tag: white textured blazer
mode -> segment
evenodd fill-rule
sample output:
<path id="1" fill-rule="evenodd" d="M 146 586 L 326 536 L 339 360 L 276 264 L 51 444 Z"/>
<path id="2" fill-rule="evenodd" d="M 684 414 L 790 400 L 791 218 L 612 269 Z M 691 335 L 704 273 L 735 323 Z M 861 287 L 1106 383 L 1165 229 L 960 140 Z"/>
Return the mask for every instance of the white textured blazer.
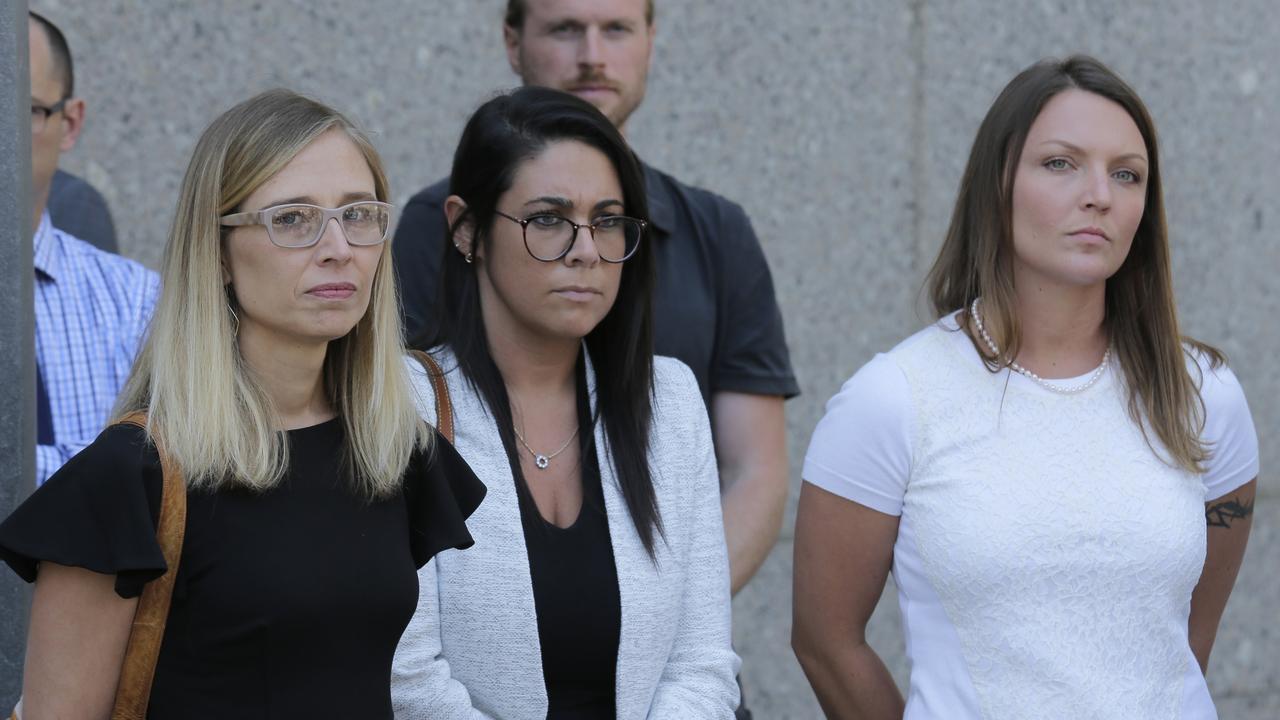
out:
<path id="1" fill-rule="evenodd" d="M 735 677 L 740 661 L 731 646 L 730 584 L 715 459 L 705 405 L 691 370 L 677 360 L 658 356 L 654 364 L 654 410 L 650 449 L 652 476 L 664 534 L 656 537 L 656 567 L 639 538 L 617 481 L 602 424 L 595 429 L 603 494 L 619 584 L 621 623 L 616 670 L 617 720 L 732 718 L 739 699 Z M 449 720 L 458 719 L 545 720 L 548 707 L 530 571 L 514 478 L 495 423 L 449 353 L 439 353 L 454 410 L 456 448 L 489 491 L 467 524 L 476 544 L 465 551 L 445 550 L 419 571 L 419 605 L 400 641 L 393 664 L 392 695 L 395 717 L 401 720 Z M 434 392 L 422 366 L 409 359 L 419 410 L 428 421 L 435 422 Z M 589 359 L 586 374 L 593 410 L 595 378 Z"/>

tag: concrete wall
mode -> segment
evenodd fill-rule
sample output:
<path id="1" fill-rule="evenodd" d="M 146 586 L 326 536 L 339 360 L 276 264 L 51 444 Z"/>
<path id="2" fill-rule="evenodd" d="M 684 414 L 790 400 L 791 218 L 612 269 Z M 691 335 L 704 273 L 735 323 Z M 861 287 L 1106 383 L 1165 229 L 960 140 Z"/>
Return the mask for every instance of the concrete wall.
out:
<path id="1" fill-rule="evenodd" d="M 1111 2 L 1102 0 L 978 1 L 760 0 L 659 1 L 659 34 L 648 100 L 630 124 L 633 142 L 648 162 L 740 201 L 751 213 L 772 264 L 804 395 L 788 404 L 793 475 L 825 401 L 858 366 L 925 322 L 916 310 L 919 284 L 939 244 L 972 135 L 994 95 L 1015 72 L 1042 56 L 1087 50 L 1110 64 L 1144 95 L 1161 130 L 1178 294 L 1186 331 L 1226 349 L 1250 396 L 1268 470 L 1280 459 L 1269 439 L 1280 420 L 1280 334 L 1277 330 L 1280 208 L 1280 6 L 1272 0 Z M 78 61 L 78 86 L 90 105 L 86 134 L 64 165 L 94 181 L 112 204 L 124 253 L 156 266 L 181 175 L 195 138 L 218 111 L 260 89 L 281 83 L 319 96 L 349 111 L 368 127 L 386 157 L 398 200 L 443 175 L 464 119 L 487 94 L 514 84 L 500 44 L 501 0 L 200 2 L 39 0 L 33 4 L 65 27 Z M 1280 483 L 1266 469 L 1251 552 L 1220 636 L 1210 680 L 1225 717 L 1275 717 L 1280 711 L 1280 633 L 1273 625 L 1280 597 L 1273 553 L 1280 550 Z M 791 512 L 784 538 L 759 578 L 736 602 L 737 636 L 750 696 L 761 718 L 821 716 L 789 649 Z M 902 683 L 906 678 L 894 602 L 877 614 L 871 637 Z"/>
<path id="2" fill-rule="evenodd" d="M 34 345 L 32 325 L 34 275 L 30 239 L 30 206 L 27 188 L 31 174 L 29 144 L 30 123 L 25 106 L 30 95 L 26 19 L 20 2 L 0 5 L 0 179 L 0 265 L 0 306 L 6 309 L 0 318 L 0 460 L 0 518 L 6 517 L 30 491 L 35 469 L 35 392 Z M 26 585 L 13 573 L 0 570 L 0 717 L 6 712 L 19 693 L 29 594 Z"/>

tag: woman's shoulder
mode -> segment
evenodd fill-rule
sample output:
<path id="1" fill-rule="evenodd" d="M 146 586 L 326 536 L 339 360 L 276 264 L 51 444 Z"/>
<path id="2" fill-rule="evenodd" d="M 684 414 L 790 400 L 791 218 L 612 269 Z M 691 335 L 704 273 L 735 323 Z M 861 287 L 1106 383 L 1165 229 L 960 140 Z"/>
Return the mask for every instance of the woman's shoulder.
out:
<path id="1" fill-rule="evenodd" d="M 684 362 L 674 357 L 664 356 L 655 356 L 653 364 L 654 385 L 655 395 L 660 390 L 666 393 L 678 395 L 695 395 L 701 399 L 701 395 L 694 372 Z"/>
<path id="2" fill-rule="evenodd" d="M 71 482 L 92 487 L 106 485 L 110 490 L 122 482 L 135 482 L 148 475 L 149 470 L 159 471 L 159 459 L 157 450 L 142 427 L 125 423 L 115 423 L 105 428 L 95 440 L 74 456 L 55 473 L 46 484 L 66 482 L 57 478 L 64 475 Z"/>
<path id="3" fill-rule="evenodd" d="M 1226 357 L 1218 350 L 1190 341 L 1184 341 L 1183 346 L 1187 367 L 1196 386 L 1207 404 L 1211 401 L 1217 403 L 1225 401 L 1229 402 L 1236 397 L 1243 399 L 1243 390 L 1238 378 L 1228 363 Z"/>
<path id="4" fill-rule="evenodd" d="M 895 360 L 904 360 L 921 355 L 932 355 L 936 353 L 936 346 L 941 343 L 956 342 L 957 334 L 962 332 L 958 324 L 957 313 L 950 313 L 921 328 L 900 341 L 883 354 Z"/>
<path id="5" fill-rule="evenodd" d="M 0 556 L 28 581 L 33 580 L 39 563 L 45 560 L 116 576 L 116 590 L 123 597 L 137 597 L 144 583 L 164 572 L 165 564 L 155 536 L 163 478 L 157 453 L 143 429 L 130 425 L 111 425 L 96 440 L 74 456 L 0 525 Z"/>
<path id="6" fill-rule="evenodd" d="M 1244 390 L 1237 376 L 1221 353 L 1196 344 L 1184 343 L 1188 371 L 1204 405 L 1206 423 L 1221 419 L 1236 419 L 1232 424 L 1239 424 L 1240 420 L 1249 416 L 1249 409 Z M 1249 424 L 1252 431 L 1251 419 Z"/>
<path id="7" fill-rule="evenodd" d="M 692 370 L 683 362 L 673 357 L 655 356 L 653 368 L 653 406 L 655 421 L 655 431 L 662 432 L 665 427 L 679 426 L 683 427 L 689 423 L 706 423 L 708 410 Z"/>
<path id="8" fill-rule="evenodd" d="M 1187 364 L 1203 404 L 1203 427 L 1200 438 L 1208 448 L 1210 453 L 1202 479 L 1206 489 L 1206 499 L 1214 499 L 1242 485 L 1258 475 L 1260 462 L 1257 434 L 1243 386 L 1222 355 L 1195 344 L 1186 343 Z"/>
<path id="9" fill-rule="evenodd" d="M 486 495 L 487 489 L 449 441 L 436 431 L 429 447 L 416 449 L 405 476 L 404 495 L 410 514 L 411 551 L 419 568 L 440 551 L 449 548 L 464 549 L 475 543 L 465 524 Z"/>

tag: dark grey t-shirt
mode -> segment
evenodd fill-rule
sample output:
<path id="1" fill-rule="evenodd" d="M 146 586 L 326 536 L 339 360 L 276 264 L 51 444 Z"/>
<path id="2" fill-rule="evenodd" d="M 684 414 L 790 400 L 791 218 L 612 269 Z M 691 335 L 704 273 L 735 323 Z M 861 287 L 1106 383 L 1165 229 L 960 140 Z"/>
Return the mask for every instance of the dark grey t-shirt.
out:
<path id="1" fill-rule="evenodd" d="M 104 251 L 115 253 L 119 252 L 112 218 L 105 200 L 96 188 L 77 176 L 58 169 L 52 179 L 47 206 L 54 227 L 87 242 Z"/>
<path id="2" fill-rule="evenodd" d="M 689 186 L 643 164 L 652 230 L 647 238 L 655 245 L 655 353 L 680 359 L 694 371 L 705 400 L 718 391 L 791 397 L 800 393 L 792 368 L 771 274 L 758 239 L 742 207 L 709 191 Z M 436 323 L 437 297 L 447 227 L 442 205 L 449 192 L 447 177 L 413 196 L 403 211 L 392 243 L 409 343 L 419 345 Z"/>

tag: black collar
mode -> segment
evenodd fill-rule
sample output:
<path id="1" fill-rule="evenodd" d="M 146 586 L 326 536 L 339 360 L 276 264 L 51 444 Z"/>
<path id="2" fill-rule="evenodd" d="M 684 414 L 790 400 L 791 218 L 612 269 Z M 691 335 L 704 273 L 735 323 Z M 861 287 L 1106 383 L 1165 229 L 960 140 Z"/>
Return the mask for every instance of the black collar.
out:
<path id="1" fill-rule="evenodd" d="M 676 225 L 674 199 L 670 193 L 669 187 L 659 172 L 648 164 L 640 161 L 646 188 L 650 223 L 655 229 L 666 236 L 671 235 Z"/>

